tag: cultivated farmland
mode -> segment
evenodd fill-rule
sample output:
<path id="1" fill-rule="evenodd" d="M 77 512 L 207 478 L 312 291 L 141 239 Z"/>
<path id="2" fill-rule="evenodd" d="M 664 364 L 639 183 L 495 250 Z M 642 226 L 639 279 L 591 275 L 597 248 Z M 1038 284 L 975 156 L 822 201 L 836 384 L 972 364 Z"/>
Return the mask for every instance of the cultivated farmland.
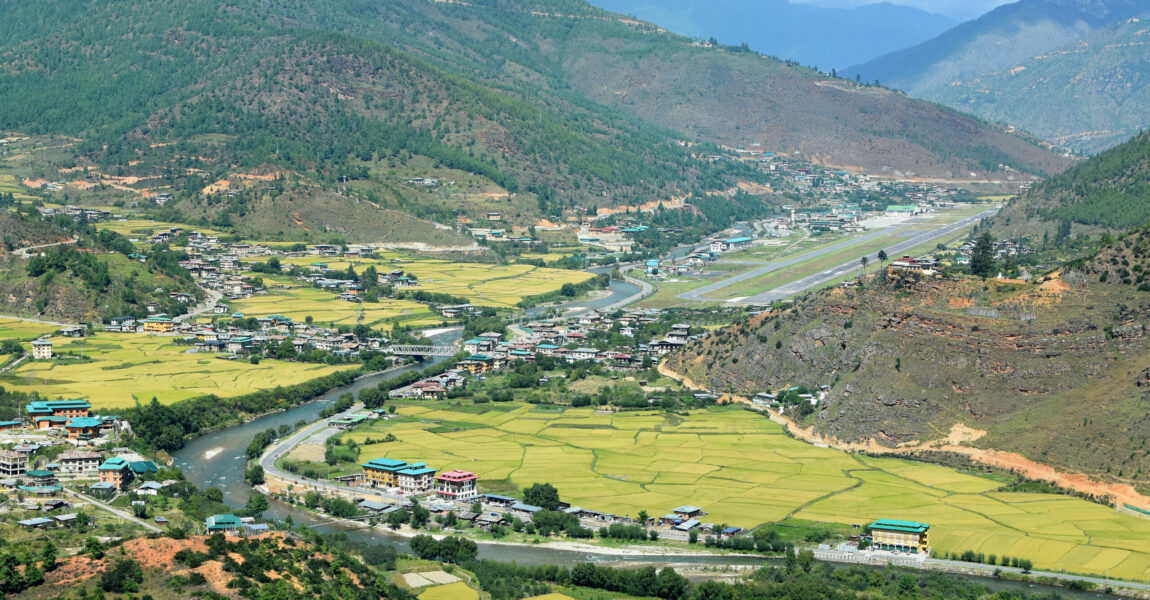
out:
<path id="1" fill-rule="evenodd" d="M 386 457 L 423 461 L 444 469 L 459 468 L 476 472 L 489 481 L 508 478 L 521 488 L 540 481 L 555 484 L 567 502 L 599 510 L 635 516 L 641 509 L 658 516 L 681 504 L 701 505 L 709 514 L 704 520 L 749 527 L 790 517 L 847 524 L 866 524 L 879 516 L 932 522 L 932 543 L 937 551 L 972 551 L 1030 558 L 1038 569 L 1062 569 L 1138 579 L 1150 576 L 1150 521 L 1118 513 L 1101 505 L 1061 495 L 998 492 L 1001 482 L 939 466 L 894 459 L 869 457 L 809 445 L 784 435 L 781 427 L 758 414 L 731 407 L 693 412 L 688 417 L 660 412 L 598 413 L 589 409 L 547 409 L 518 404 L 452 407 L 444 404 L 400 407 L 404 419 L 365 427 L 347 435 L 361 442 L 382 432 L 395 434 L 399 442 L 365 445 L 361 459 Z"/>
<path id="2" fill-rule="evenodd" d="M 382 298 L 377 302 L 367 303 L 352 303 L 340 300 L 334 292 L 302 286 L 299 282 L 285 278 L 265 278 L 266 284 L 278 286 L 267 294 L 229 302 L 230 310 L 241 312 L 247 317 L 266 317 L 272 315 L 286 316 L 296 322 L 303 322 L 310 315 L 317 324 L 353 325 L 361 324 L 373 327 L 388 326 L 397 322 L 403 325 L 415 327 L 440 323 L 443 319 L 432 312 L 428 306 L 414 301 Z"/>
<path id="3" fill-rule="evenodd" d="M 58 326 L 15 319 L 0 318 L 0 340 L 13 339 L 20 341 L 30 341 L 58 330 Z"/>
<path id="4" fill-rule="evenodd" d="M 25 363 L 12 374 L 6 374 L 0 380 L 5 388 L 29 392 L 37 392 L 44 398 L 85 398 L 97 409 L 130 407 L 137 401 L 149 401 L 154 395 L 164 404 L 207 394 L 230 397 L 268 388 L 297 384 L 354 366 L 334 366 L 287 362 L 265 359 L 255 366 L 244 360 L 222 360 L 215 355 L 190 352 L 190 346 L 175 344 L 174 338 L 127 334 L 102 333 L 90 338 L 55 339 L 55 353 L 80 354 L 92 360 L 84 362 L 36 361 Z"/>
<path id="5" fill-rule="evenodd" d="M 557 291 L 566 283 L 580 283 L 594 277 L 590 274 L 580 271 L 544 268 L 521 264 L 501 265 L 478 263 L 466 263 L 414 257 L 400 259 L 399 264 L 391 261 L 400 255 L 387 254 L 383 259 L 317 259 L 313 257 L 295 257 L 282 260 L 286 264 L 305 266 L 314 262 L 324 262 L 330 269 L 345 270 L 352 264 L 359 273 L 370 265 L 384 273 L 397 269 L 415 274 L 419 281 L 419 286 L 411 289 L 435 293 L 444 293 L 466 298 L 476 305 L 510 308 L 526 297 Z"/>

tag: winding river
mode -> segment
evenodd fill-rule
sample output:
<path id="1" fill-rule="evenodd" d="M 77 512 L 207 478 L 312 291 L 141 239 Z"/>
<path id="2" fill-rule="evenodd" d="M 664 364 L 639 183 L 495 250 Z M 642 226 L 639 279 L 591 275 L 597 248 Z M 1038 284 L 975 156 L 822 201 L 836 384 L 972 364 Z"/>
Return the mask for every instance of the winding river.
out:
<path id="1" fill-rule="evenodd" d="M 284 411 L 265 415 L 246 423 L 210 433 L 190 441 L 180 450 L 173 454 L 174 462 L 191 482 L 202 488 L 213 486 L 222 489 L 225 502 L 234 507 L 243 507 L 252 491 L 242 477 L 246 462 L 246 447 L 257 433 L 284 424 L 293 425 L 301 420 L 311 423 L 342 394 L 358 392 L 397 375 L 434 364 L 443 359 L 434 358 L 424 363 L 393 368 L 387 371 L 365 376 L 349 385 L 332 390 L 313 401 Z M 594 562 L 606 564 L 704 565 L 763 565 L 770 562 L 765 558 L 726 556 L 696 556 L 673 554 L 630 556 L 530 546 L 479 542 L 479 558 L 526 564 L 552 564 L 573 565 L 580 562 Z M 276 521 L 290 516 L 296 524 L 308 524 L 317 530 L 330 533 L 341 532 L 354 542 L 385 543 L 393 545 L 400 551 L 410 551 L 405 538 L 374 529 L 352 529 L 329 524 L 314 514 L 272 499 L 267 516 Z M 639 287 L 628 282 L 611 280 L 608 295 L 563 305 L 570 315 L 619 303 L 639 292 Z M 1060 588 L 971 576 L 992 590 L 1031 591 L 1053 591 L 1076 600 L 1092 600 L 1110 597 L 1100 593 L 1076 592 Z M 458 341 L 461 332 L 456 329 L 430 337 L 436 343 L 452 343 Z M 535 317 L 545 312 L 545 308 L 526 310 L 526 317 Z M 608 268 L 593 271 L 610 272 Z"/>

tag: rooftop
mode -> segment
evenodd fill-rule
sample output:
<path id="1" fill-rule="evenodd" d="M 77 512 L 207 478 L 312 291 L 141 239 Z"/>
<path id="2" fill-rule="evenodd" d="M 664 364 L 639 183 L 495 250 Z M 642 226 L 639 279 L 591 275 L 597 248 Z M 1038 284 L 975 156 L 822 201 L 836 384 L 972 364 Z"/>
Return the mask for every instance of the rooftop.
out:
<path id="1" fill-rule="evenodd" d="M 869 526 L 869 528 L 893 531 L 898 531 L 916 533 L 925 533 L 930 527 L 928 523 L 890 519 L 878 519 Z"/>

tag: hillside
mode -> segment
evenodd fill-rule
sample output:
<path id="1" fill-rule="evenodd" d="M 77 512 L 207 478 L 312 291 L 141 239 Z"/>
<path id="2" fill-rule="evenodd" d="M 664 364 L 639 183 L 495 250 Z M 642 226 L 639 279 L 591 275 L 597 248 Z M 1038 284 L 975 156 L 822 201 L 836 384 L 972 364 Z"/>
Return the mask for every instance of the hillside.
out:
<path id="1" fill-rule="evenodd" d="M 726 44 L 747 44 L 756 51 L 828 70 L 835 67 L 840 68 L 912 46 L 932 38 L 957 24 L 956 20 L 912 7 L 886 3 L 868 4 L 851 8 L 826 7 L 781 0 L 723 0 L 702 4 L 688 0 L 656 1 L 648 0 L 593 0 L 592 4 L 615 12 L 636 16 L 680 34 L 702 39 L 715 38 Z"/>
<path id="2" fill-rule="evenodd" d="M 994 121 L 1015 125 L 1062 146 L 1086 152 L 1097 152 L 1125 141 L 1150 123 L 1150 64 L 1147 60 L 1146 44 L 1150 37 L 1150 23 L 1134 19 L 1108 25 L 1070 44 L 1013 64 L 1007 69 L 985 73 L 922 92 L 923 96 Z"/>
<path id="3" fill-rule="evenodd" d="M 1121 140 L 1121 133 L 1144 122 L 1145 110 L 1137 110 L 1145 69 L 1136 46 L 1107 47 L 1109 34 L 1123 36 L 1123 32 L 1103 33 L 1096 41 L 1089 38 L 1095 32 L 1134 17 L 1150 17 L 1150 6 L 1135 0 L 1023 0 L 998 8 L 973 21 L 965 22 L 926 42 L 845 69 L 842 74 L 868 81 L 877 80 L 914 96 L 938 102 L 988 118 L 1004 121 L 1084 150 L 1096 150 Z M 1117 119 L 1100 114 L 1118 105 L 1129 115 Z"/>
<path id="4" fill-rule="evenodd" d="M 1037 284 L 1006 283 L 874 275 L 856 290 L 837 289 L 810 294 L 776 316 L 762 316 L 722 331 L 668 358 L 668 367 L 711 389 L 747 396 L 797 385 L 809 387 L 832 386 L 816 409 L 787 409 L 817 433 L 846 443 L 869 444 L 874 450 L 940 445 L 979 458 L 990 450 L 1019 453 L 1028 460 L 1146 490 L 1150 456 L 1144 445 L 1150 421 L 1146 410 L 1150 340 L 1144 330 L 1150 314 L 1143 283 L 1150 237 L 1145 231 L 1127 238 L 1091 261 Z"/>
<path id="5" fill-rule="evenodd" d="M 1100 230 L 1123 231 L 1144 225 L 1150 220 L 1150 184 L 1147 179 L 1150 174 L 1150 131 L 1079 164 L 1067 171 L 1037 185 L 1005 207 L 993 220 L 994 230 L 1003 237 L 1027 236 L 1036 242 L 1043 234 L 1052 238 L 1058 236 L 1059 225 L 1063 224 L 1063 234 L 1094 233 Z"/>
<path id="6" fill-rule="evenodd" d="M 495 198 L 539 216 L 578 204 L 633 204 L 702 189 L 723 189 L 748 172 L 735 166 L 697 159 L 682 138 L 805 153 L 824 163 L 929 175 L 988 174 L 1003 164 L 1034 173 L 1058 172 L 1067 161 L 1028 141 L 960 114 L 887 91 L 824 80 L 813 71 L 732 49 L 691 47 L 688 39 L 574 1 L 440 3 L 400 0 L 384 5 L 363 1 L 318 4 L 287 0 L 161 0 L 148 4 L 71 0 L 44 7 L 9 0 L 0 3 L 0 129 L 72 135 L 84 139 L 77 147 L 84 164 L 135 181 L 127 185 L 146 198 L 163 191 L 175 194 L 174 209 L 197 214 L 247 216 L 250 202 L 221 194 L 220 180 L 272 199 L 267 214 L 249 219 L 252 223 L 276 221 L 280 195 L 295 201 L 301 192 L 342 193 L 346 204 L 362 200 L 429 219 L 448 221 L 458 212 L 491 210 Z M 442 180 L 429 204 L 425 190 L 407 184 L 412 176 Z M 359 214 L 339 212 L 334 228 L 349 228 Z"/>

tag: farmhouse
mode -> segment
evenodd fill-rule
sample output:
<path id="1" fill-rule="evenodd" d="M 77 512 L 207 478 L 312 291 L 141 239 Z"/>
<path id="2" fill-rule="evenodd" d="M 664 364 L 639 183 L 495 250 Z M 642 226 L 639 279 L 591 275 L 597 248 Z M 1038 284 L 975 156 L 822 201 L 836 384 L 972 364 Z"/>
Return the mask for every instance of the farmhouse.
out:
<path id="1" fill-rule="evenodd" d="M 28 469 L 29 463 L 29 459 L 28 455 L 10 450 L 0 450 L 0 477 L 8 478 L 23 475 Z"/>
<path id="2" fill-rule="evenodd" d="M 867 527 L 871 532 L 872 543 L 877 549 L 916 553 L 929 554 L 930 550 L 929 535 L 930 524 L 917 522 L 888 519 L 878 519 Z"/>
<path id="3" fill-rule="evenodd" d="M 437 491 L 439 495 L 458 500 L 469 500 L 478 495 L 476 484 L 479 477 L 473 473 L 456 469 L 436 476 Z"/>
<path id="4" fill-rule="evenodd" d="M 38 360 L 50 360 L 53 356 L 53 346 L 52 342 L 46 339 L 38 339 L 32 342 L 33 355 L 33 359 Z"/>

